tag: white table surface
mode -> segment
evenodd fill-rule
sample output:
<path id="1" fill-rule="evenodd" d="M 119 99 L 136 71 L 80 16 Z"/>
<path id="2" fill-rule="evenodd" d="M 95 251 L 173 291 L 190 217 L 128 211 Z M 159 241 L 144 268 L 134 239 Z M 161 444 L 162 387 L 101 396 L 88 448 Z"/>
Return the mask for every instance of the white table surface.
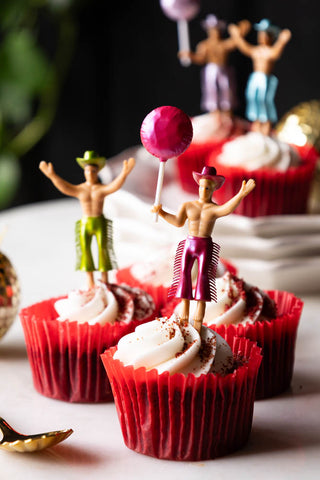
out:
<path id="1" fill-rule="evenodd" d="M 252 433 L 248 444 L 241 450 L 224 458 L 202 462 L 174 462 L 159 460 L 141 455 L 127 449 L 123 442 L 114 404 L 70 404 L 43 397 L 34 390 L 25 348 L 22 329 L 18 318 L 0 343 L 0 414 L 21 433 L 34 433 L 71 427 L 75 431 L 66 441 L 50 449 L 34 454 L 22 454 L 0 451 L 0 478 L 17 479 L 51 480 L 59 478 L 69 480 L 95 479 L 177 479 L 232 479 L 318 479 L 320 470 L 320 366 L 319 297 L 304 295 L 305 305 L 298 333 L 293 383 L 290 391 L 276 398 L 255 402 Z M 0 214 L 0 226 L 6 224 L 8 231 L 0 249 L 11 259 L 19 275 L 22 292 L 22 306 L 63 293 L 84 284 L 83 274 L 74 271 L 73 223 L 80 215 L 80 208 L 76 201 L 67 199 L 11 209 Z M 120 216 L 115 235 L 116 247 L 121 256 L 120 264 L 130 263 L 130 255 L 146 254 L 146 250 L 152 241 L 160 243 L 168 239 L 167 232 L 161 224 L 148 228 L 147 232 L 132 230 L 130 221 L 124 221 Z M 118 193 L 108 200 L 108 209 L 113 217 L 119 215 L 123 194 Z M 146 248 L 134 250 L 139 235 L 143 238 Z M 137 221 L 153 223 L 143 213 Z M 175 240 L 170 231 L 170 242 Z M 132 248 L 127 248 L 127 241 Z"/>

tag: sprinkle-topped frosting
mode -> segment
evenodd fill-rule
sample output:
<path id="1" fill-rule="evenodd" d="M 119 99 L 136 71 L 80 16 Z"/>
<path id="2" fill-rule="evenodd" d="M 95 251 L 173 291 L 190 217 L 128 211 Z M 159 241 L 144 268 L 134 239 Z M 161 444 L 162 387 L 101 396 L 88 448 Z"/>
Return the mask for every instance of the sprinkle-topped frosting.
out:
<path id="1" fill-rule="evenodd" d="M 118 321 L 130 322 L 133 318 L 141 320 L 151 315 L 155 307 L 154 303 L 150 295 L 140 289 L 134 288 L 127 286 L 121 286 L 110 284 L 107 286 L 102 283 L 89 290 L 81 290 L 71 291 L 66 298 L 56 301 L 54 306 L 58 314 L 57 320 L 62 321 L 68 320 L 83 323 L 87 322 L 91 325 L 98 323 L 104 325 L 108 323 L 113 324 Z"/>
<path id="2" fill-rule="evenodd" d="M 224 375 L 233 369 L 233 355 L 230 347 L 222 337 L 212 330 L 203 326 L 200 335 L 192 325 L 188 324 L 182 326 L 175 315 L 169 318 L 159 318 L 145 324 L 138 326 L 134 332 L 120 339 L 114 358 L 118 359 L 126 365 L 132 365 L 136 368 L 144 367 L 148 370 L 156 369 L 160 374 L 167 371 L 171 374 L 180 373 L 187 375 L 192 372 L 196 377 L 211 372 Z"/>
<path id="3" fill-rule="evenodd" d="M 268 320 L 276 318 L 276 309 L 275 302 L 264 292 L 257 287 L 253 287 L 229 272 L 226 272 L 223 277 L 216 279 L 217 297 L 217 303 L 213 302 L 210 303 L 205 321 L 206 325 L 212 325 L 248 323 L 253 323 L 262 320 Z"/>
<path id="4" fill-rule="evenodd" d="M 227 166 L 241 167 L 249 171 L 265 168 L 270 168 L 285 172 L 290 166 L 297 166 L 300 162 L 297 152 L 290 146 L 286 143 L 280 141 L 276 138 L 264 135 L 258 132 L 251 132 L 240 136 L 231 141 L 226 143 L 223 147 L 222 153 L 217 158 L 217 162 Z"/>

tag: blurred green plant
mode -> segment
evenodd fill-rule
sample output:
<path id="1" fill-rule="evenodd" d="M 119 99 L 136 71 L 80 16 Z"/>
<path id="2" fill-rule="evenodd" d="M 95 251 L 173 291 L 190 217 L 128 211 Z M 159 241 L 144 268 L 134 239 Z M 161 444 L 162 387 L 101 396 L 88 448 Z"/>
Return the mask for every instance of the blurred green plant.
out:
<path id="1" fill-rule="evenodd" d="M 52 124 L 57 107 L 62 84 L 72 57 L 76 35 L 76 23 L 74 19 L 75 8 L 80 1 L 74 0 L 0 0 L 0 209 L 9 206 L 19 185 L 21 174 L 20 160 L 40 140 L 49 129 Z M 48 23 L 54 32 L 54 52 L 44 48 L 40 41 L 41 26 Z"/>

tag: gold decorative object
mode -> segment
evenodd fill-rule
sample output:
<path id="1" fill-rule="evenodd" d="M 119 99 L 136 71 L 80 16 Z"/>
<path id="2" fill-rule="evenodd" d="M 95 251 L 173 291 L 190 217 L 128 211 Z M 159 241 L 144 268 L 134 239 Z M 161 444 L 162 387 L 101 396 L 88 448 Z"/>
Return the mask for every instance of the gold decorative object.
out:
<path id="1" fill-rule="evenodd" d="M 276 126 L 276 130 L 280 139 L 288 143 L 294 144 L 301 147 L 307 143 L 314 146 L 320 152 L 320 100 L 312 100 L 310 101 L 301 103 L 291 109 L 284 115 Z"/>
<path id="2" fill-rule="evenodd" d="M 9 259 L 0 251 L 0 339 L 5 334 L 13 322 L 17 314 L 20 300 L 20 289 L 18 279 L 15 271 Z"/>
<path id="3" fill-rule="evenodd" d="M 32 435 L 24 435 L 17 432 L 2 418 L 0 416 L 0 429 L 4 435 L 0 443 L 0 448 L 9 451 L 14 451 L 22 453 L 39 451 L 57 444 L 68 438 L 73 433 L 73 429 L 68 429 L 43 433 Z"/>
<path id="4" fill-rule="evenodd" d="M 277 133 L 280 140 L 299 146 L 303 146 L 307 144 L 314 146 L 316 150 L 320 153 L 320 100 L 313 100 L 301 103 L 294 107 L 287 113 L 282 118 L 277 125 L 276 128 Z M 318 160 L 315 175 L 311 192 L 308 212 L 313 213 L 320 213 L 320 161 Z"/>

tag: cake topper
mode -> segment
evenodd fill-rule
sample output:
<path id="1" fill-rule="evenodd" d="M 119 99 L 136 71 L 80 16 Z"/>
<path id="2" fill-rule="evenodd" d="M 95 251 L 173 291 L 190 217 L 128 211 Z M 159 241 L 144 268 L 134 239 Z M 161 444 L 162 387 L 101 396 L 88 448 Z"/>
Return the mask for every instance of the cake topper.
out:
<path id="1" fill-rule="evenodd" d="M 159 205 L 164 176 L 165 162 L 170 158 L 178 156 L 186 150 L 191 143 L 193 132 L 191 121 L 189 117 L 183 111 L 176 107 L 168 106 L 162 106 L 151 111 L 145 118 L 142 123 L 140 133 L 142 143 L 148 152 L 159 158 L 160 162 L 155 199 L 155 205 Z M 156 213 L 156 222 L 158 217 Z"/>
<path id="2" fill-rule="evenodd" d="M 177 21 L 178 37 L 178 47 L 179 51 L 189 51 L 190 49 L 189 33 L 188 26 L 188 21 L 194 18 L 198 13 L 200 9 L 200 0 L 160 0 L 160 5 L 162 9 L 166 16 L 175 21 Z M 180 60 L 182 66 L 189 66 L 191 62 L 188 56 L 181 55 Z"/>
<path id="3" fill-rule="evenodd" d="M 104 201 L 105 197 L 115 192 L 121 188 L 135 164 L 134 157 L 124 161 L 121 173 L 108 185 L 101 184 L 98 177 L 98 173 L 105 164 L 107 159 L 100 156 L 93 151 L 86 151 L 83 158 L 77 158 L 77 161 L 84 171 L 85 182 L 77 185 L 74 185 L 66 181 L 56 174 L 52 164 L 42 161 L 39 166 L 40 170 L 48 177 L 56 188 L 61 192 L 66 195 L 78 198 L 82 207 L 83 215 L 82 219 L 76 223 L 76 238 L 77 260 L 76 268 L 87 273 L 88 284 L 88 288 L 94 287 L 94 276 L 93 272 L 96 270 L 93 259 L 91 249 L 92 236 L 96 237 L 98 248 L 98 258 L 99 262 L 98 269 L 101 273 L 101 281 L 108 284 L 108 271 L 117 268 L 113 249 L 112 226 L 112 221 L 104 217 L 103 212 Z"/>
<path id="4" fill-rule="evenodd" d="M 242 182 L 242 186 L 237 194 L 224 204 L 218 205 L 212 201 L 213 192 L 221 187 L 225 180 L 223 176 L 217 174 L 216 169 L 211 166 L 204 166 L 201 173 L 193 172 L 193 176 L 199 187 L 199 196 L 198 200 L 183 203 L 176 214 L 172 214 L 166 211 L 160 205 L 152 207 L 152 212 L 156 212 L 169 223 L 177 227 L 182 227 L 188 220 L 188 237 L 180 242 L 177 249 L 174 266 L 174 277 L 169 293 L 169 297 L 181 298 L 181 309 L 179 315 L 181 323 L 189 322 L 189 314 L 190 300 L 197 299 L 197 307 L 193 319 L 194 327 L 200 332 L 205 313 L 206 303 L 216 299 L 215 278 L 219 252 L 220 248 L 218 244 L 214 243 L 211 237 L 216 220 L 233 212 L 240 203 L 255 187 L 254 179 Z M 198 263 L 198 271 L 197 282 L 194 295 L 192 289 L 191 270 L 196 259 Z"/>
<path id="5" fill-rule="evenodd" d="M 202 21 L 202 25 L 207 34 L 207 38 L 199 43 L 196 48 L 195 52 L 190 51 L 180 51 L 178 55 L 182 58 L 188 57 L 193 64 L 204 65 L 201 75 L 201 85 L 202 95 L 201 106 L 204 111 L 212 112 L 216 114 L 218 123 L 224 120 L 230 120 L 230 115 L 236 103 L 235 94 L 235 85 L 233 69 L 228 64 L 228 58 L 230 54 L 237 46 L 236 42 L 233 37 L 224 38 L 223 34 L 226 29 L 227 25 L 225 21 L 218 19 L 215 15 L 210 14 Z M 250 24 L 246 19 L 238 23 L 239 36 L 246 35 L 250 28 Z"/>
<path id="6" fill-rule="evenodd" d="M 247 104 L 246 111 L 246 115 L 249 120 L 253 122 L 252 129 L 260 132 L 266 135 L 270 134 L 273 123 L 277 121 L 277 114 L 274 102 L 275 95 L 278 83 L 278 79 L 272 74 L 276 61 L 280 58 L 286 45 L 289 41 L 291 37 L 291 32 L 287 29 L 281 30 L 270 22 L 268 19 L 262 19 L 259 23 L 254 24 L 254 28 L 258 33 L 257 39 L 258 45 L 253 45 L 249 43 L 242 37 L 238 26 L 233 24 L 229 25 L 229 32 L 241 52 L 252 59 L 253 65 L 253 72 L 249 77 L 246 89 L 246 98 Z"/>

